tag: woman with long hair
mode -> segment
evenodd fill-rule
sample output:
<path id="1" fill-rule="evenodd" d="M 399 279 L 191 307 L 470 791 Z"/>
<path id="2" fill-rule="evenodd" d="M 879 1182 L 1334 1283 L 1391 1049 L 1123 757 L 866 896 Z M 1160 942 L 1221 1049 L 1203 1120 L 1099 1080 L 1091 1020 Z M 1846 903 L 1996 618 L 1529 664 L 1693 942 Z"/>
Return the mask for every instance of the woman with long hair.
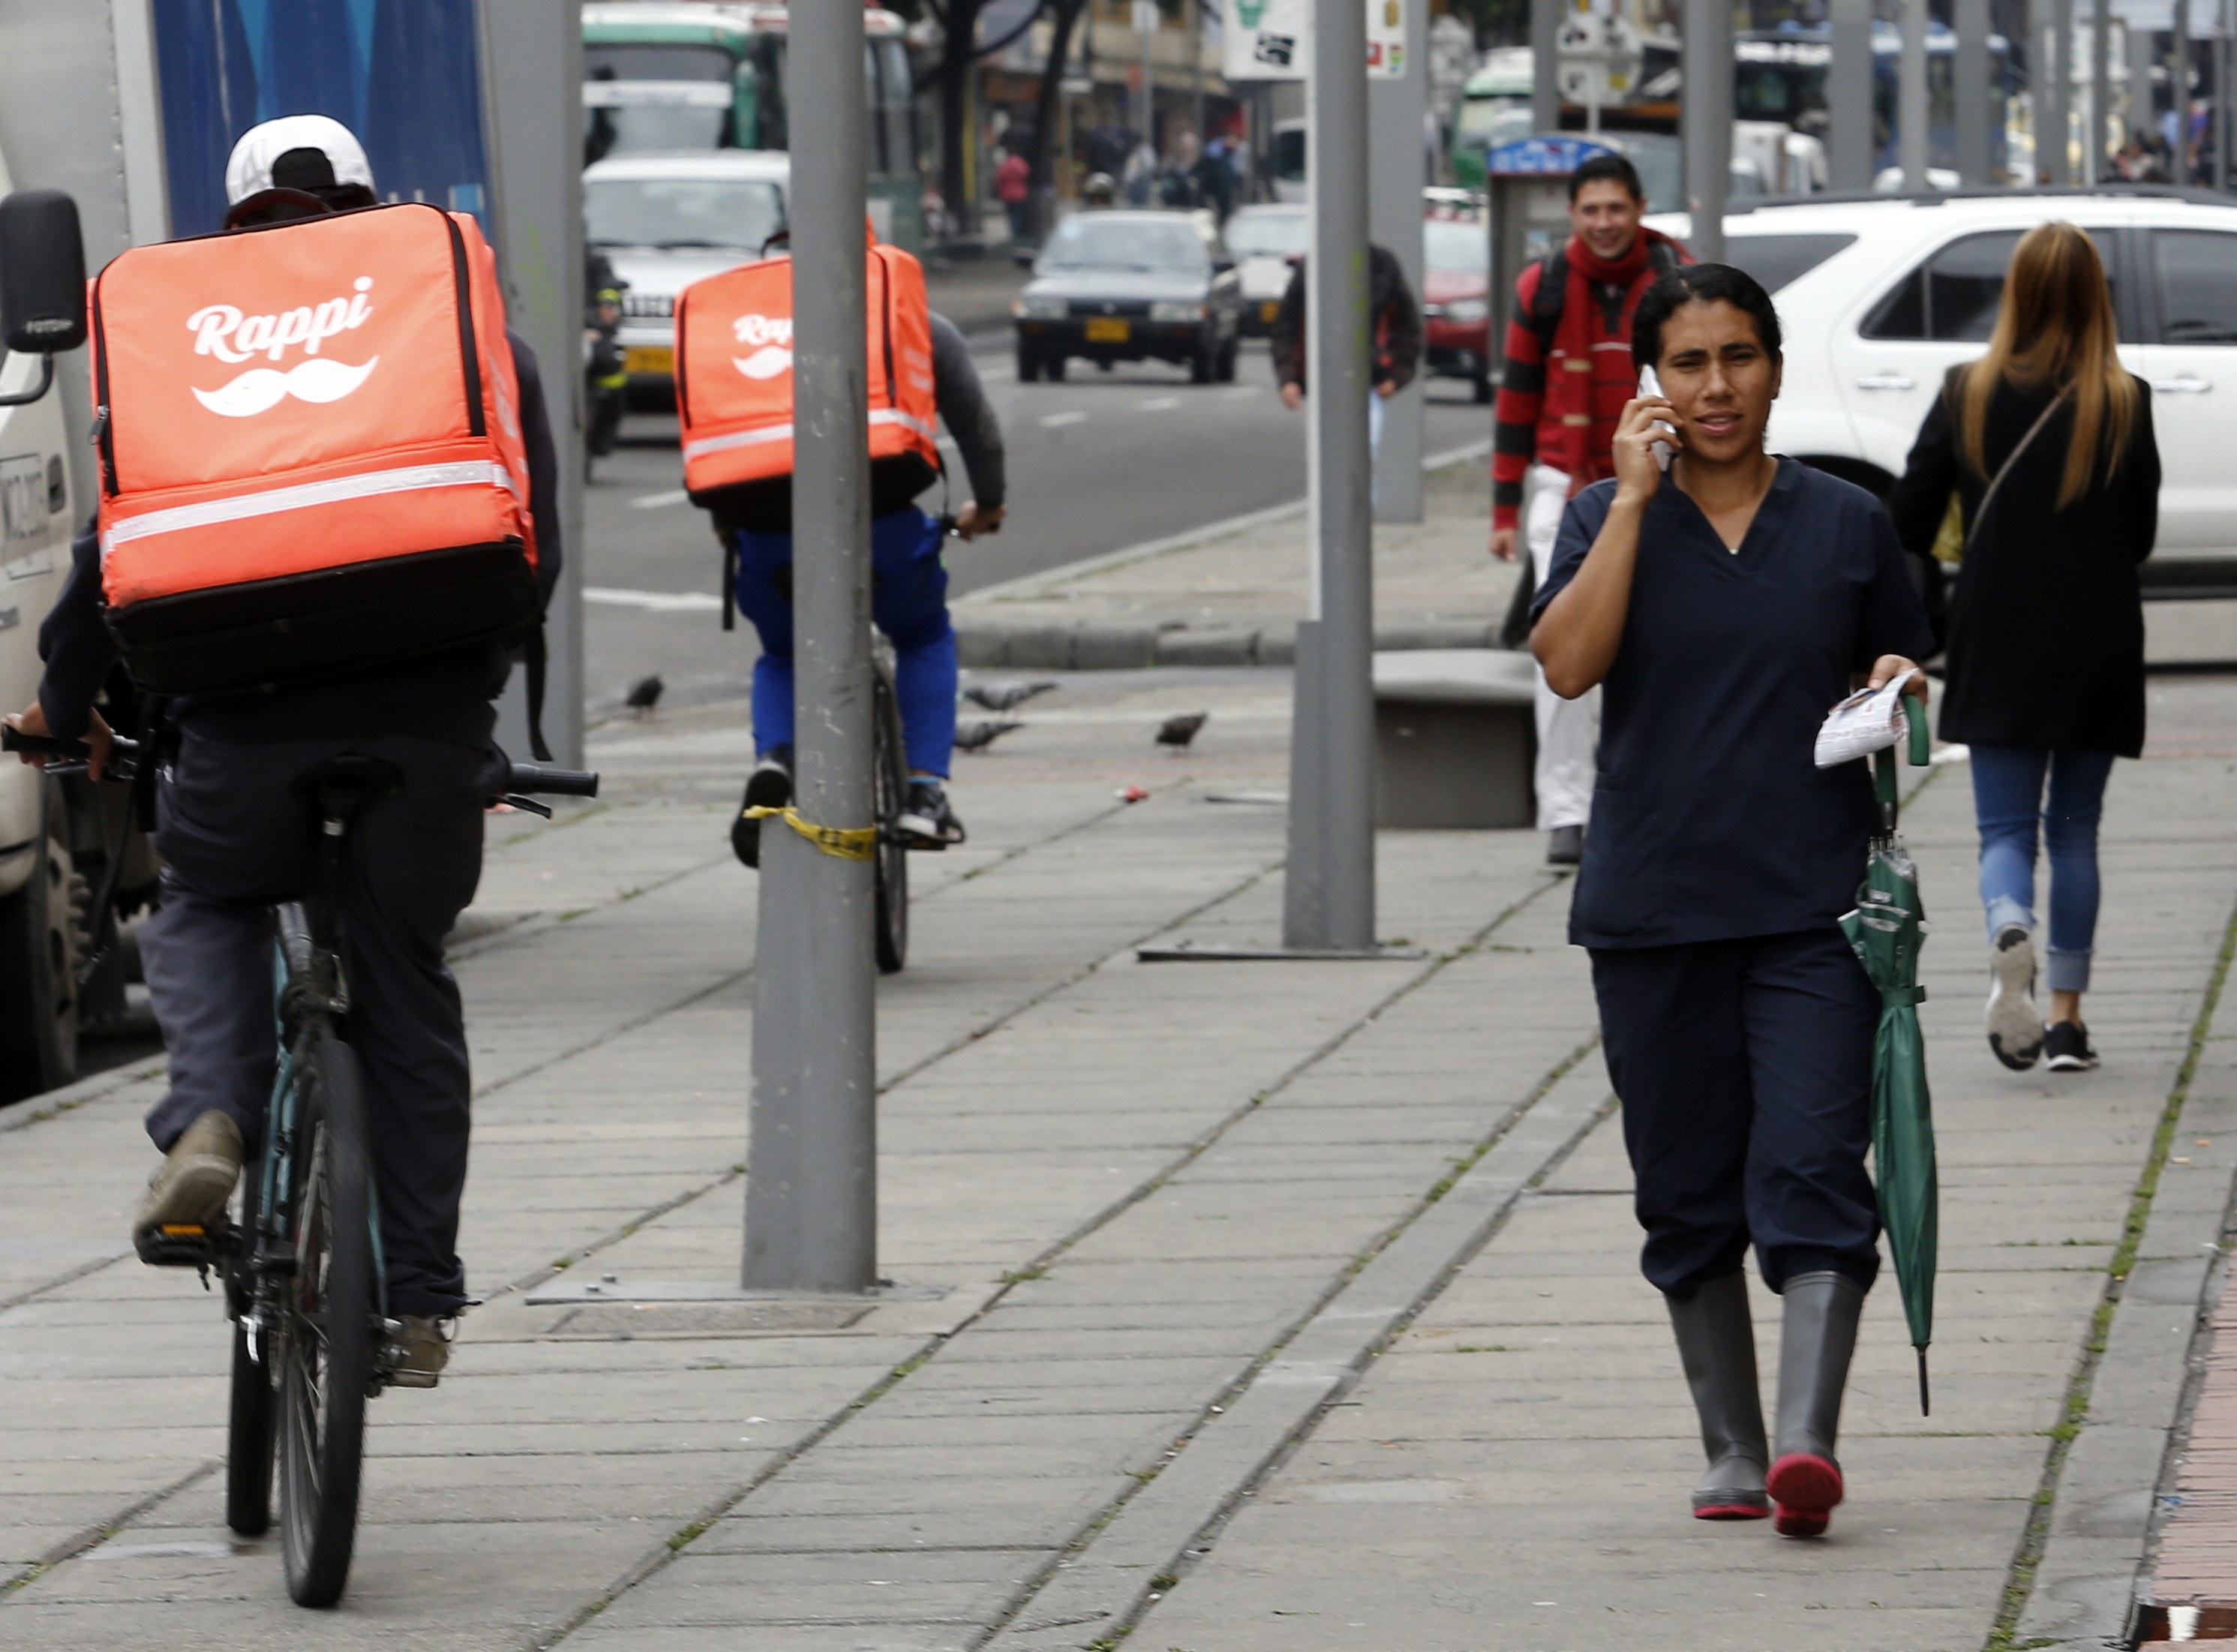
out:
<path id="1" fill-rule="evenodd" d="M 2050 221 L 2023 237 L 2010 263 L 2000 315 L 1986 356 L 1950 371 L 1888 504 L 1905 549 L 1922 555 L 1932 547 L 1954 492 L 1967 533 L 1950 608 L 1941 735 L 1970 747 L 1991 980 L 1985 1028 L 1991 1050 L 2009 1068 L 2084 1071 L 2098 1065 L 2080 1009 L 2090 972 L 2100 891 L 2095 838 L 2113 758 L 2140 756 L 2144 737 L 2143 637 L 2138 568 L 2154 548 L 2161 472 L 2148 387 L 2119 364 L 2111 294 L 2092 238 L 2072 223 Z M 2049 864 L 2046 1019 L 2037 1007 L 2034 889 L 2039 817 Z"/>

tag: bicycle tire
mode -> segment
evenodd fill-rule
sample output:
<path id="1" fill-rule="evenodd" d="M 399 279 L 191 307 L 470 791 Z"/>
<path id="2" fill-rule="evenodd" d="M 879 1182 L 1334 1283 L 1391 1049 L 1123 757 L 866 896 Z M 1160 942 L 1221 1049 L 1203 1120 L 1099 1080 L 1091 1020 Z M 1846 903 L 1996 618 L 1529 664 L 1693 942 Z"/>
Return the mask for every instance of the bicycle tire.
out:
<path id="1" fill-rule="evenodd" d="M 371 1230 L 371 1160 L 354 1052 L 331 1033 L 320 1033 L 304 1049 L 295 1067 L 300 1090 L 295 1136 L 293 1193 L 287 1223 L 296 1269 L 287 1283 L 278 1349 L 280 1505 L 287 1578 L 291 1596 L 300 1606 L 333 1606 L 346 1587 L 353 1548 L 360 1497 L 366 1406 L 373 1385 L 377 1304 Z"/>
<path id="2" fill-rule="evenodd" d="M 874 770 L 874 817 L 879 836 L 874 861 L 875 875 L 874 923 L 875 958 L 881 973 L 896 974 L 905 967 L 908 936 L 907 854 L 896 827 L 907 800 L 907 769 L 896 697 L 891 680 L 881 669 L 873 677 Z"/>
<path id="3" fill-rule="evenodd" d="M 228 1284 L 228 1305 L 234 1314 L 227 1457 L 226 1516 L 228 1527 L 241 1536 L 258 1537 L 269 1530 L 274 1447 L 274 1392 L 271 1338 L 267 1326 L 260 1338 L 256 1358 L 251 1356 L 248 1335 L 240 1318 L 251 1307 L 248 1263 L 256 1241 L 258 1166 L 253 1160 L 247 1168 L 236 1254 Z"/>

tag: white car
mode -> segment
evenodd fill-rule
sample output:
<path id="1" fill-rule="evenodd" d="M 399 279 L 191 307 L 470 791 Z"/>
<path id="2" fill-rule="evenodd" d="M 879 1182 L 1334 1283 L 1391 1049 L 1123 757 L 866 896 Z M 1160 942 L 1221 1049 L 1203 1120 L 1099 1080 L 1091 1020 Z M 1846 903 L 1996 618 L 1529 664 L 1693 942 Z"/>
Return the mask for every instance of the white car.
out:
<path id="1" fill-rule="evenodd" d="M 1785 379 L 1768 433 L 1771 446 L 1882 492 L 1896 479 L 1949 367 L 1982 355 L 1996 317 L 2006 268 L 2020 235 L 2055 217 L 2079 224 L 2095 238 L 2115 290 L 2122 360 L 2153 388 L 2155 430 L 2163 470 L 2156 552 L 2142 570 L 2147 595 L 2237 596 L 2237 472 L 2222 412 L 2237 420 L 2237 203 L 2204 191 L 2139 185 L 1812 202 L 1733 209 L 1726 218 L 1726 260 L 1753 273 L 1774 294 L 1785 335 Z M 1690 228 L 1683 214 L 1648 221 L 1682 240 Z"/>
<path id="2" fill-rule="evenodd" d="M 1270 334 L 1278 307 L 1291 278 L 1294 261 L 1304 257 L 1310 246 L 1310 219 L 1306 207 L 1275 203 L 1243 206 L 1230 215 L 1222 233 L 1230 254 L 1236 260 L 1244 305 L 1240 326 L 1243 334 L 1262 336 Z"/>
<path id="3" fill-rule="evenodd" d="M 760 259 L 766 242 L 786 226 L 790 160 L 781 151 L 717 150 L 629 155 L 597 162 L 584 173 L 585 235 L 590 246 L 606 255 L 626 287 L 617 340 L 632 387 L 663 393 L 672 385 L 675 300 L 691 281 Z"/>

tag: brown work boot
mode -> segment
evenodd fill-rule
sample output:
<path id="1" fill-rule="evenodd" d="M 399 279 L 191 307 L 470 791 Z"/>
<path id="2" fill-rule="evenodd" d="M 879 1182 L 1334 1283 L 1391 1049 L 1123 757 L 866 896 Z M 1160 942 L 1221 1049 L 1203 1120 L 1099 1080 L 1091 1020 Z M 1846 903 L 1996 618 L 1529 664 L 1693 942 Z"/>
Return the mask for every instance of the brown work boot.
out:
<path id="1" fill-rule="evenodd" d="M 400 1353 L 391 1376 L 395 1386 L 432 1389 L 448 1362 L 449 1338 L 445 1328 L 455 1322 L 427 1317 L 401 1315 L 393 1339 Z"/>
<path id="2" fill-rule="evenodd" d="M 153 1177 L 135 1218 L 135 1234 L 154 1229 L 214 1227 L 221 1221 L 245 1157 L 240 1127 L 228 1113 L 214 1109 L 198 1117 L 178 1139 Z"/>

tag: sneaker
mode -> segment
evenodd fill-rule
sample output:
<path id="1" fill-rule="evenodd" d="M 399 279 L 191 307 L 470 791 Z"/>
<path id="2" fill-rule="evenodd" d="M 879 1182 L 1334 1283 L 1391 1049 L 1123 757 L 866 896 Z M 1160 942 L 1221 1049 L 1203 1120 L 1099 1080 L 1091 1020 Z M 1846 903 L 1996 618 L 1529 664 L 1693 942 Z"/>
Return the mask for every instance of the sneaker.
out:
<path id="1" fill-rule="evenodd" d="M 906 803 L 895 824 L 908 849 L 941 849 L 966 841 L 966 830 L 947 801 L 941 780 L 917 776 L 909 780 Z"/>
<path id="2" fill-rule="evenodd" d="M 1546 863 L 1550 866 L 1571 867 L 1579 865 L 1581 860 L 1584 830 L 1582 825 L 1572 824 L 1554 828 L 1549 832 Z"/>
<path id="3" fill-rule="evenodd" d="M 734 853 L 742 863 L 750 869 L 758 868 L 761 820 L 745 818 L 746 811 L 758 808 L 782 809 L 791 802 L 793 792 L 792 746 L 782 743 L 762 756 L 747 781 L 738 816 L 733 822 L 730 836 Z"/>
<path id="4" fill-rule="evenodd" d="M 1985 1012 L 1985 1029 L 1991 1050 L 2006 1067 L 2021 1072 L 2033 1067 L 2042 1052 L 2045 1036 L 2042 1017 L 2032 995 L 2036 970 L 2029 931 L 2014 923 L 1999 929 L 1993 942 L 1990 961 L 1992 985 Z"/>
<path id="5" fill-rule="evenodd" d="M 2047 1028 L 2043 1047 L 2046 1066 L 2050 1071 L 2077 1072 L 2094 1070 L 2101 1065 L 2097 1054 L 2089 1044 L 2086 1027 L 2077 1023 L 2062 1021 Z"/>
<path id="6" fill-rule="evenodd" d="M 214 1109 L 202 1114 L 180 1136 L 152 1178 L 134 1219 L 135 1234 L 151 1231 L 188 1230 L 191 1237 L 221 1224 L 245 1156 L 240 1127 L 228 1114 Z"/>
<path id="7" fill-rule="evenodd" d="M 392 1339 L 397 1353 L 391 1372 L 392 1383 L 399 1387 L 432 1388 L 438 1385 L 439 1375 L 447 1364 L 451 1330 L 456 1320 L 409 1315 L 400 1317 Z"/>

